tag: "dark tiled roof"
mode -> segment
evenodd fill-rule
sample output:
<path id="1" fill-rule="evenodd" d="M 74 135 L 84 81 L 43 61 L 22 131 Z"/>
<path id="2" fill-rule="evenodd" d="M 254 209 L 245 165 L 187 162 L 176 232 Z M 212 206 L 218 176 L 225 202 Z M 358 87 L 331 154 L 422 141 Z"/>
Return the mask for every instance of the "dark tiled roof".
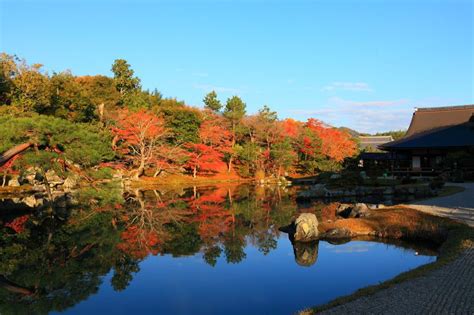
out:
<path id="1" fill-rule="evenodd" d="M 421 108 L 416 110 L 414 114 L 409 128 L 405 137 L 396 141 L 391 142 L 379 146 L 381 150 L 404 149 L 429 148 L 442 148 L 467 147 L 474 146 L 474 105 L 467 105 L 463 106 L 459 106 L 432 108 Z"/>
<path id="2" fill-rule="evenodd" d="M 419 133 L 379 146 L 380 149 L 385 150 L 408 149 L 424 149 L 429 148 L 438 149 L 449 148 L 474 147 L 474 122 L 468 122 L 458 125 L 438 128 Z"/>
<path id="3" fill-rule="evenodd" d="M 465 106 L 460 106 L 425 108 L 419 108 L 414 112 L 413 117 L 405 137 L 409 137 L 419 133 L 434 129 L 462 124 L 469 121 L 474 114 L 474 105 L 463 105 Z"/>

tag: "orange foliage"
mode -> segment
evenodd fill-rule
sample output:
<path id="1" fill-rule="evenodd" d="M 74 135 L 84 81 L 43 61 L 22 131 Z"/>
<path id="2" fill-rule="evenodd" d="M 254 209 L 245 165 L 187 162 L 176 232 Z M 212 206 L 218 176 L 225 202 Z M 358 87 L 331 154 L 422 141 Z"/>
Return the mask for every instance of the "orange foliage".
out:
<path id="1" fill-rule="evenodd" d="M 209 145 L 211 147 L 215 148 L 222 153 L 230 152 L 232 143 L 231 142 L 232 135 L 230 131 L 226 129 L 223 121 L 216 116 L 213 116 L 212 119 L 205 120 L 200 126 L 199 135 L 201 140 L 203 144 Z"/>
<path id="2" fill-rule="evenodd" d="M 116 136 L 130 145 L 140 145 L 144 143 L 154 143 L 166 133 L 166 130 L 164 126 L 164 121 L 162 118 L 155 115 L 144 110 L 141 110 L 137 112 L 131 112 L 125 109 L 119 113 L 119 118 L 117 122 L 117 126 L 112 128 L 112 130 Z"/>
<path id="3" fill-rule="evenodd" d="M 324 126 L 321 122 L 315 119 L 311 118 L 306 122 L 305 126 L 315 133 L 321 140 L 321 153 L 327 156 L 328 158 L 333 159 L 338 162 L 342 161 L 346 158 L 352 156 L 357 152 L 357 148 L 356 144 L 347 133 L 334 128 L 328 128 Z"/>
<path id="4" fill-rule="evenodd" d="M 288 118 L 280 122 L 281 128 L 282 126 L 284 136 L 285 136 L 289 137 L 293 139 L 297 138 L 300 132 L 301 126 L 301 122 L 295 120 L 290 118 Z"/>
<path id="5" fill-rule="evenodd" d="M 150 253 L 155 255 L 159 253 L 158 246 L 162 244 L 162 242 L 155 231 L 148 231 L 138 228 L 137 226 L 131 225 L 121 234 L 122 243 L 117 244 L 117 248 L 122 251 L 130 255 L 135 258 L 140 259 L 144 258 Z"/>
<path id="6" fill-rule="evenodd" d="M 164 120 L 150 112 L 143 110 L 136 112 L 131 112 L 125 109 L 119 112 L 119 117 L 117 121 L 117 126 L 112 128 L 112 131 L 115 135 L 116 139 L 121 140 L 123 145 L 119 149 L 123 154 L 128 154 L 130 159 L 138 166 L 136 177 L 143 175 L 146 164 L 152 160 L 156 155 L 167 133 Z"/>
<path id="7" fill-rule="evenodd" d="M 188 160 L 184 166 L 192 170 L 194 178 L 198 173 L 211 173 L 215 172 L 220 169 L 225 168 L 225 164 L 222 160 L 223 154 L 216 149 L 208 145 L 202 144 L 189 143 L 185 146 L 190 150 L 188 154 Z"/>
<path id="8" fill-rule="evenodd" d="M 232 216 L 229 210 L 225 208 L 223 203 L 225 203 L 227 191 L 224 189 L 217 189 L 207 194 L 191 200 L 189 204 L 191 209 L 196 213 L 193 217 L 193 221 L 198 223 L 198 230 L 200 235 L 204 240 L 208 240 L 217 237 L 222 233 L 225 233 L 229 228 L 232 222 Z"/>

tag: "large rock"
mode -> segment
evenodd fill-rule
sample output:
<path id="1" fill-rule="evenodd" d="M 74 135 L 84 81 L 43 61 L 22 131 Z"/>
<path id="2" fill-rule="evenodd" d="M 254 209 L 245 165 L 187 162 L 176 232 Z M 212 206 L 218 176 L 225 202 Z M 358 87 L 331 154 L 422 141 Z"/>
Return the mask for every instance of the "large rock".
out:
<path id="1" fill-rule="evenodd" d="M 296 219 L 294 224 L 295 226 L 294 240 L 297 241 L 307 242 L 317 240 L 318 238 L 318 221 L 315 215 L 311 213 L 303 213 Z"/>
<path id="2" fill-rule="evenodd" d="M 41 175 L 40 169 L 35 167 L 29 167 L 23 172 L 19 181 L 23 184 L 37 185 L 42 183 L 43 179 Z"/>
<path id="3" fill-rule="evenodd" d="M 352 209 L 351 213 L 350 213 L 349 217 L 354 218 L 356 218 L 365 217 L 369 215 L 370 211 L 369 207 L 364 203 L 356 203 Z"/>
<path id="4" fill-rule="evenodd" d="M 37 203 L 37 201 L 34 195 L 29 195 L 31 196 L 26 197 L 22 200 L 28 207 L 32 208 L 36 207 Z"/>
<path id="5" fill-rule="evenodd" d="M 327 231 L 322 235 L 323 238 L 327 240 L 328 239 L 332 240 L 333 239 L 343 239 L 345 240 L 351 238 L 352 234 L 351 231 L 345 228 L 335 228 Z"/>
<path id="6" fill-rule="evenodd" d="M 69 192 L 78 187 L 79 183 L 80 177 L 74 174 L 70 174 L 66 179 L 63 184 L 63 188 L 65 192 Z"/>
<path id="7" fill-rule="evenodd" d="M 15 177 L 11 179 L 8 182 L 8 186 L 12 187 L 16 187 L 20 186 L 20 184 L 18 178 Z"/>
<path id="8" fill-rule="evenodd" d="M 54 170 L 48 170 L 45 175 L 46 175 L 46 178 L 51 188 L 59 185 L 61 185 L 64 183 L 64 179 L 63 179 L 59 176 L 58 176 Z"/>

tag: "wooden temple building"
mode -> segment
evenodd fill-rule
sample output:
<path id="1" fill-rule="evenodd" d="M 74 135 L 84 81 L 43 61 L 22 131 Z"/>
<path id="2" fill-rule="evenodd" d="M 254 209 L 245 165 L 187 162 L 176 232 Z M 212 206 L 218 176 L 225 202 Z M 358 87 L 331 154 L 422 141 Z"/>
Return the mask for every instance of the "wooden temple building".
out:
<path id="1" fill-rule="evenodd" d="M 474 105 L 425 108 L 415 109 L 409 128 L 405 136 L 398 140 L 379 145 L 378 148 L 386 152 L 385 160 L 390 160 L 392 174 L 404 174 L 434 175 L 455 169 L 467 172 L 474 172 Z"/>

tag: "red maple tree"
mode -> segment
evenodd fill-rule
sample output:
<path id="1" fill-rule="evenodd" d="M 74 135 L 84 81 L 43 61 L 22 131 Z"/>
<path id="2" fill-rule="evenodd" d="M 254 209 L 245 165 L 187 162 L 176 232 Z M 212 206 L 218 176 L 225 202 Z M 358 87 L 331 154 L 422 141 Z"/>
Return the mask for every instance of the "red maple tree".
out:
<path id="1" fill-rule="evenodd" d="M 156 155 L 156 151 L 163 143 L 167 134 L 167 130 L 163 118 L 159 117 L 152 113 L 145 110 L 141 110 L 137 112 L 131 112 L 128 110 L 123 110 L 119 112 L 119 117 L 117 121 L 117 125 L 111 129 L 115 135 L 116 143 L 118 139 L 123 144 L 118 149 L 129 156 L 133 161 L 137 168 L 133 177 L 137 178 L 144 174 L 146 165 Z"/>
<path id="2" fill-rule="evenodd" d="M 185 147 L 189 150 L 188 155 L 188 159 L 185 164 L 185 167 L 191 170 L 194 178 L 196 177 L 198 173 L 214 173 L 223 167 L 225 168 L 225 164 L 222 159 L 224 155 L 216 149 L 210 146 L 203 144 L 188 143 Z"/>
<path id="3" fill-rule="evenodd" d="M 309 118 L 305 125 L 308 129 L 315 133 L 321 141 L 321 153 L 329 158 L 339 162 L 343 161 L 346 158 L 354 155 L 357 150 L 357 146 L 355 142 L 351 139 L 350 135 L 343 131 L 337 129 L 324 126 L 320 121 L 312 118 Z M 304 141 L 311 141 L 307 137 Z"/>

